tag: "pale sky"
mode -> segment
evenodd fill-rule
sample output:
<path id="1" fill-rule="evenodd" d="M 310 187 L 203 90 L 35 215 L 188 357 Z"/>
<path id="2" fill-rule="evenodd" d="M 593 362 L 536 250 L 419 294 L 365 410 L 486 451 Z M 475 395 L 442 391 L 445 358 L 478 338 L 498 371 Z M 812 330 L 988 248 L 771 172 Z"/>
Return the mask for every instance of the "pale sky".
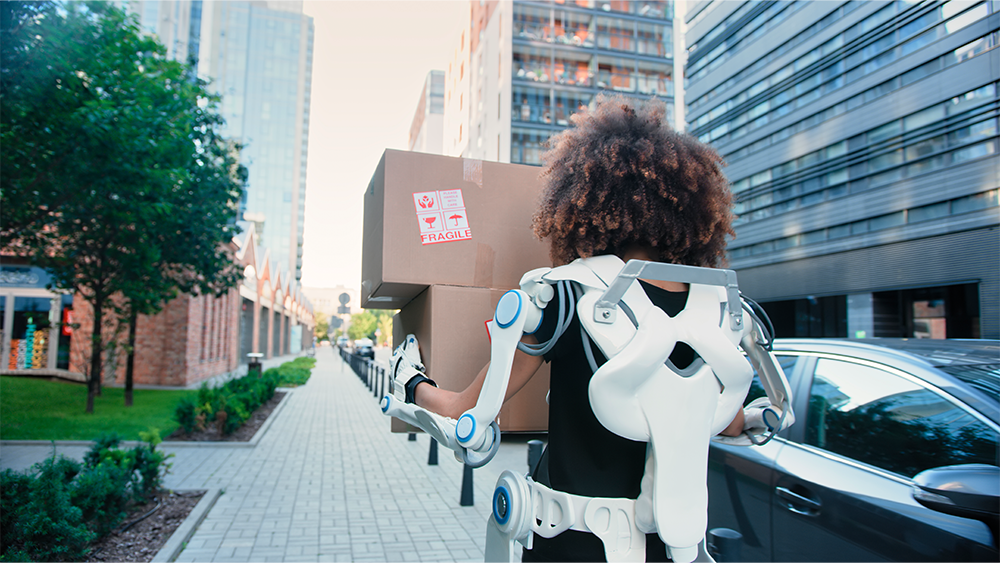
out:
<path id="1" fill-rule="evenodd" d="M 357 0 L 305 1 L 303 11 L 314 19 L 314 44 L 304 236 L 302 285 L 308 287 L 336 287 L 360 288 L 364 192 L 385 148 L 406 150 L 409 131 L 426 75 L 430 70 L 446 70 L 463 28 L 468 25 L 469 0 Z"/>

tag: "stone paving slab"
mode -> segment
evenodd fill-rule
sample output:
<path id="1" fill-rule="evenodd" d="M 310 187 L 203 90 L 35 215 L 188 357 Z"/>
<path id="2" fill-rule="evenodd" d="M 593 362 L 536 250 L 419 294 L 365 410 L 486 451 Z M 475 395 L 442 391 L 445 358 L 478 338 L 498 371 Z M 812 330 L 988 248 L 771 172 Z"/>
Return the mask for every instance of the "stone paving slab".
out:
<path id="1" fill-rule="evenodd" d="M 495 481 L 504 468 L 522 472 L 527 470 L 527 449 L 524 440 L 506 436 L 499 453 L 488 466 L 474 470 L 474 507 L 459 507 L 463 468 L 450 451 L 439 447 L 439 465 L 427 466 L 429 438 L 421 433 L 411 442 L 405 434 L 391 434 L 389 419 L 381 414 L 375 397 L 331 348 L 317 350 L 317 365 L 308 383 L 286 396 L 283 407 L 255 447 L 232 447 L 225 444 L 194 448 L 161 444 L 163 450 L 174 454 L 172 471 L 166 476 L 164 486 L 174 489 L 222 489 L 222 493 L 176 560 L 181 562 L 276 561 L 482 561 L 486 524 Z M 19 446 L 7 441 L 0 450 L 0 467 L 22 469 L 52 453 L 52 446 Z M 81 460 L 88 446 L 55 446 L 58 453 Z"/>

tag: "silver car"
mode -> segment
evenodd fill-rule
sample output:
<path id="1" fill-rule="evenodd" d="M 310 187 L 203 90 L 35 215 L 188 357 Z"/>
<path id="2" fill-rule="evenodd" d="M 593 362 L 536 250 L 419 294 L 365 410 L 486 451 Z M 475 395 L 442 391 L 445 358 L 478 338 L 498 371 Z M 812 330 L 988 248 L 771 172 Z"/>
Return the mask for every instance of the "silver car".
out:
<path id="1" fill-rule="evenodd" d="M 845 340 L 825 339 L 778 339 L 773 348 L 793 388 L 796 423 L 764 446 L 738 447 L 712 443 L 709 467 L 709 528 L 737 530 L 743 541 L 722 557 L 748 561 L 998 561 L 997 514 L 1000 509 L 1000 341 L 915 340 L 897 339 Z M 748 401 L 764 393 L 755 381 Z"/>

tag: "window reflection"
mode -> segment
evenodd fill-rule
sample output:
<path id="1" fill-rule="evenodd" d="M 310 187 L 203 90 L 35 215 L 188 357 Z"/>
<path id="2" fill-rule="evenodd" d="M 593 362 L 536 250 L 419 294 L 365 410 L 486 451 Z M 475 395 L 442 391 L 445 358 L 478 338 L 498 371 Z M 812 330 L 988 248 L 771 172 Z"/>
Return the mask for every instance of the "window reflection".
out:
<path id="1" fill-rule="evenodd" d="M 524 6 L 520 9 L 515 11 L 514 16 L 514 29 L 515 37 L 535 41 L 551 41 L 552 33 L 550 25 L 549 10 L 542 8 L 528 6 Z"/>
<path id="2" fill-rule="evenodd" d="M 766 396 L 766 392 L 760 382 L 759 377 L 755 369 L 754 377 L 744 403 L 744 407 L 757 398 Z M 782 370 L 785 374 L 786 378 L 790 377 L 791 373 L 794 368 L 799 357 L 798 356 L 776 355 L 776 357 Z"/>
<path id="3" fill-rule="evenodd" d="M 590 70 L 590 63 L 586 60 L 573 60 L 555 59 L 554 74 L 556 83 L 560 84 L 586 86 L 593 86 L 592 82 L 593 74 Z"/>
<path id="4" fill-rule="evenodd" d="M 633 42 L 634 29 L 634 25 L 631 21 L 614 18 L 598 18 L 597 23 L 597 46 L 603 49 L 627 51 L 634 51 L 635 49 Z"/>
<path id="5" fill-rule="evenodd" d="M 516 88 L 512 89 L 514 94 L 513 99 L 514 105 L 512 109 L 512 116 L 514 121 L 541 123 L 547 123 L 551 122 L 551 109 L 549 95 L 548 91 L 529 88 Z"/>
<path id="6" fill-rule="evenodd" d="M 527 130 L 514 129 L 512 132 L 511 143 L 511 163 L 517 163 L 535 165 L 540 165 L 544 142 L 547 138 L 548 132 Z"/>
<path id="7" fill-rule="evenodd" d="M 513 54 L 512 63 L 512 69 L 514 73 L 514 77 L 519 80 L 526 80 L 534 82 L 550 82 L 550 58 L 540 50 L 534 49 L 530 49 L 523 53 L 517 52 Z"/>
<path id="8" fill-rule="evenodd" d="M 593 19 L 589 14 L 585 14 L 562 10 L 558 10 L 555 15 L 554 39 L 556 43 L 586 47 L 592 47 L 594 38 Z"/>
<path id="9" fill-rule="evenodd" d="M 998 464 L 998 434 L 976 418 L 941 395 L 908 380 L 877 368 L 844 361 L 821 358 L 817 360 L 806 419 L 805 442 L 843 456 L 911 478 L 921 471 L 940 466 L 971 463 Z"/>

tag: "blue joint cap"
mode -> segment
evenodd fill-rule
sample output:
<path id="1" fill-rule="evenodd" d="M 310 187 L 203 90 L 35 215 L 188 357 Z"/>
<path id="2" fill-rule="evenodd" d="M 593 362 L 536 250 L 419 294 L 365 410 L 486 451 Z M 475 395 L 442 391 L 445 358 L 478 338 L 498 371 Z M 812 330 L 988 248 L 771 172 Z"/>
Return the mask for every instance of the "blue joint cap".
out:
<path id="1" fill-rule="evenodd" d="M 456 437 L 460 443 L 465 443 L 474 435 L 476 428 L 476 419 L 470 414 L 466 413 L 460 417 L 456 424 Z M 467 419 L 471 424 L 471 425 L 467 434 L 463 436 L 461 433 L 462 421 Z"/>
<path id="2" fill-rule="evenodd" d="M 503 295 L 498 303 L 495 315 L 495 321 L 500 328 L 506 328 L 512 325 L 520 315 L 522 306 L 520 294 L 515 290 L 510 290 Z M 516 308 L 511 315 L 512 301 L 507 297 L 512 294 L 516 300 Z M 505 317 L 502 320 L 501 316 Z"/>
<path id="3" fill-rule="evenodd" d="M 493 500 L 493 517 L 499 525 L 504 525 L 509 521 L 511 513 L 511 497 L 509 492 L 502 484 L 495 489 Z"/>
<path id="4" fill-rule="evenodd" d="M 769 409 L 765 409 L 762 414 L 762 419 L 765 424 L 772 433 L 778 426 L 780 422 L 780 419 L 777 414 L 773 411 Z M 767 419 L 769 414 L 775 420 L 773 423 Z"/>
<path id="5" fill-rule="evenodd" d="M 390 405 L 391 399 L 390 395 L 385 395 L 387 396 L 384 396 L 381 402 L 381 410 L 384 414 L 388 409 Z"/>

